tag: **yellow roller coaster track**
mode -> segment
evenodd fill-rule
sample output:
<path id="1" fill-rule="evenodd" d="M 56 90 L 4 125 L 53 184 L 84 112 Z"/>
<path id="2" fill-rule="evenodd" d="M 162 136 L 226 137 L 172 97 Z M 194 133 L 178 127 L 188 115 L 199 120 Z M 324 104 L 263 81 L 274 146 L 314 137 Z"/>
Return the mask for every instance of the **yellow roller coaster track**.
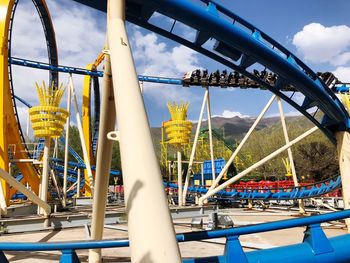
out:
<path id="1" fill-rule="evenodd" d="M 91 106 L 90 108 L 91 100 L 91 85 L 93 77 L 87 74 L 84 78 L 83 94 L 82 113 L 82 123 L 85 143 L 90 161 L 91 165 L 95 165 L 95 158 L 92 146 L 92 142 L 91 119 Z M 88 70 L 95 70 L 101 64 L 104 59 L 104 53 L 100 53 L 97 58 L 92 64 L 88 64 L 86 68 Z M 84 174 L 85 182 L 84 186 L 85 192 L 85 196 L 92 196 L 90 185 L 90 180 L 87 172 L 85 169 Z"/>
<path id="2" fill-rule="evenodd" d="M 16 2 L 13 0 L 0 0 L 0 7 L 1 11 L 0 24 L 1 47 L 0 58 L 0 134 L 0 168 L 9 171 L 9 158 L 8 153 L 9 145 L 16 145 L 15 159 L 27 159 L 28 157 L 21 137 L 20 130 L 16 117 L 13 104 L 9 76 L 9 66 L 8 62 L 9 54 L 9 34 Z M 33 165 L 29 163 L 17 163 L 17 165 L 24 177 L 21 183 L 28 183 L 33 191 L 38 195 L 40 179 Z M 7 183 L 3 180 L 1 181 L 4 192 L 5 198 L 8 204 L 11 197 L 17 190 L 9 187 Z M 47 6 L 44 0 L 35 2 L 40 2 L 40 8 L 45 10 L 46 19 L 50 20 L 51 33 L 54 33 L 51 20 Z"/>

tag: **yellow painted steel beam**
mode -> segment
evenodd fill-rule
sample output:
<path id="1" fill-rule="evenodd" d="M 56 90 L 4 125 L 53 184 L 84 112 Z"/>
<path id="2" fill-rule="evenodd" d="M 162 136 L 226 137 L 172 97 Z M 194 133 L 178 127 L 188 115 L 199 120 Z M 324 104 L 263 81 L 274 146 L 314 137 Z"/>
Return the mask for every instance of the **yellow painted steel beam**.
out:
<path id="1" fill-rule="evenodd" d="M 95 163 L 95 159 L 93 154 L 92 143 L 91 120 L 90 118 L 91 114 L 90 104 L 91 98 L 91 84 L 92 80 L 91 76 L 87 75 L 84 78 L 83 94 L 82 111 L 82 124 L 85 143 L 90 162 L 93 166 Z M 88 174 L 86 170 L 84 170 L 84 174 L 85 182 L 84 186 L 85 192 L 85 196 L 91 196 L 92 194 L 90 184 L 90 180 L 88 176 Z M 94 68 L 94 64 L 88 64 L 86 68 L 87 70 L 91 70 Z"/>
<path id="2" fill-rule="evenodd" d="M 19 159 L 24 159 L 28 158 L 23 145 L 19 131 L 19 127 L 15 117 L 11 95 L 9 80 L 8 61 L 8 36 L 10 20 L 13 6 L 14 6 L 14 0 L 0 0 L 0 8 L 1 12 L 0 19 L 0 35 L 1 39 L 0 46 L 1 44 L 0 61 L 0 168 L 8 172 L 9 168 L 8 147 L 11 143 L 16 145 L 16 154 L 14 158 Z M 29 184 L 34 192 L 38 194 L 40 180 L 33 166 L 28 163 L 18 163 L 17 165 L 21 171 L 25 179 Z M 1 181 L 7 203 L 9 203 L 10 197 L 10 190 L 8 185 L 5 180 L 2 179 Z"/>
<path id="3" fill-rule="evenodd" d="M 91 119 L 91 106 L 90 108 L 91 100 L 91 89 L 92 77 L 87 74 L 84 78 L 83 92 L 82 115 L 82 124 L 85 143 L 90 161 L 91 164 L 94 165 L 96 161 L 93 153 L 92 142 Z M 104 59 L 105 53 L 100 53 L 96 59 L 92 64 L 88 64 L 86 67 L 87 70 L 95 70 L 101 64 Z M 85 192 L 85 196 L 92 196 L 90 185 L 90 180 L 87 172 L 85 169 L 84 174 L 85 182 L 84 186 Z"/>

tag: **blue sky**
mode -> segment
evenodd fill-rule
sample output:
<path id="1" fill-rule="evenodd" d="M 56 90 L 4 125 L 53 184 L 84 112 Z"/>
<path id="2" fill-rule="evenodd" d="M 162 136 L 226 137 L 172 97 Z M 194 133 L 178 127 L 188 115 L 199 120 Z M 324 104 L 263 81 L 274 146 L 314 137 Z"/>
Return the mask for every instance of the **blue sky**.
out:
<path id="1" fill-rule="evenodd" d="M 272 37 L 290 50 L 303 60 L 315 71 L 332 71 L 345 81 L 350 81 L 350 21 L 349 17 L 350 1 L 344 0 L 297 0 L 291 1 L 269 0 L 239 0 L 231 1 L 225 0 L 219 2 Z M 103 47 L 105 26 L 105 14 L 87 7 L 81 6 L 70 0 L 47 0 L 52 15 L 58 41 L 60 64 L 81 67 L 94 60 Z M 197 53 L 159 36 L 135 26 L 128 24 L 128 30 L 133 49 L 138 74 L 156 75 L 167 77 L 180 77 L 187 71 L 199 67 L 212 70 L 226 68 L 210 60 Z M 166 105 L 167 101 L 178 101 L 182 100 L 190 102 L 189 119 L 194 120 L 198 118 L 203 92 L 202 88 L 188 88 L 149 84 L 145 84 L 144 98 L 151 126 L 160 126 L 162 121 L 166 121 L 169 117 Z M 13 54 L 20 57 L 43 61 L 47 61 L 44 38 L 39 20 L 29 0 L 20 2 L 14 25 Z M 212 115 L 229 117 L 236 116 L 257 116 L 271 95 L 268 91 L 241 90 L 236 89 L 223 90 L 212 88 L 211 93 Z M 47 78 L 47 73 L 31 69 L 16 68 L 14 69 L 15 91 L 31 103 L 36 104 L 36 97 L 35 92 L 27 92 L 33 85 L 35 81 L 41 81 Z M 169 22 L 161 16 L 157 15 L 151 19 L 156 23 L 165 25 Z M 74 80 L 79 95 L 82 85 L 82 77 L 76 76 Z M 177 30 L 188 33 L 193 38 L 193 32 L 184 27 L 178 26 Z M 285 104 L 285 112 L 291 115 L 296 114 L 295 110 Z M 278 112 L 275 105 L 267 114 L 271 116 Z M 62 83 L 67 83 L 67 76 L 62 73 L 61 78 Z M 25 108 L 20 106 L 20 112 L 25 115 Z M 22 117 L 24 123 L 26 118 Z"/>

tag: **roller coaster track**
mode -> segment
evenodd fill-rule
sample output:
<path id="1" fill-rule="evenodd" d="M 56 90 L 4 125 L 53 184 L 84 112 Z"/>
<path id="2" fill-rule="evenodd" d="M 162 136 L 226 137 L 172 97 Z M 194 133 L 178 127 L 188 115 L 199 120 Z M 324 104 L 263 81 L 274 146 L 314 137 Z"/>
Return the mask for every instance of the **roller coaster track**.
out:
<path id="1" fill-rule="evenodd" d="M 1 74 L 0 82 L 1 90 L 1 100 L 0 102 L 1 108 L 0 112 L 1 118 L 0 128 L 1 132 L 0 147 L 4 153 L 0 158 L 0 167 L 8 171 L 9 158 L 6 153 L 9 145 L 14 144 L 17 149 L 16 158 L 21 159 L 30 158 L 30 155 L 24 144 L 24 136 L 19 121 L 17 109 L 14 94 L 14 90 L 12 78 L 12 65 L 8 63 L 8 59 L 11 55 L 11 46 L 12 32 L 18 0 L 5 0 L 0 3 L 3 14 L 0 20 L 0 31 L 2 35 L 0 62 Z M 40 18 L 45 34 L 50 64 L 57 65 L 57 50 L 54 30 L 46 3 L 41 0 L 32 0 Z M 35 193 L 38 193 L 39 187 L 39 178 L 35 167 L 28 163 L 18 163 L 18 167 L 24 175 L 24 182 L 28 182 Z M 3 188 L 5 197 L 8 203 L 14 190 L 10 189 L 6 182 L 2 181 Z M 50 81 L 58 82 L 58 76 L 57 72 L 50 72 Z"/>
<path id="2" fill-rule="evenodd" d="M 306 186 L 287 188 L 279 188 L 275 189 L 269 188 L 265 188 L 251 189 L 251 188 L 227 190 L 228 191 L 221 191 L 216 194 L 217 198 L 222 198 L 238 200 L 245 200 L 249 199 L 260 200 L 288 200 L 305 199 L 320 196 L 331 192 L 341 187 L 341 178 L 342 177 L 338 176 L 322 182 L 313 184 Z M 188 191 L 194 194 L 205 194 L 208 190 L 204 187 L 192 186 L 188 188 Z M 171 188 L 176 189 L 178 188 L 177 184 L 171 183 L 164 183 L 165 186 Z"/>
<path id="3" fill-rule="evenodd" d="M 208 0 L 202 0 L 197 3 L 187 0 L 151 0 L 147 1 L 135 0 L 128 0 L 126 16 L 127 20 L 137 25 L 152 31 L 190 48 L 232 69 L 249 78 L 280 97 L 304 115 L 324 132 L 335 143 L 335 132 L 349 129 L 348 115 L 344 107 L 335 95 L 319 77 L 297 57 L 281 45 L 259 29 L 216 2 Z M 188 41 L 185 36 L 178 35 L 173 30 L 174 26 L 169 31 L 149 22 L 155 12 L 162 14 L 176 23 L 180 22 L 197 31 L 195 41 Z M 261 65 L 279 78 L 275 85 L 270 84 L 254 75 L 248 68 L 253 65 Z M 75 1 L 106 12 L 106 1 L 82 0 Z M 292 86 L 305 96 L 303 103 L 298 103 L 294 91 L 291 95 L 283 92 L 283 87 Z M 202 46 L 210 39 L 215 39 L 217 43 L 211 48 L 206 48 Z M 315 111 L 324 113 L 321 121 L 315 118 Z M 315 108 L 311 113 L 307 112 L 310 108 Z"/>

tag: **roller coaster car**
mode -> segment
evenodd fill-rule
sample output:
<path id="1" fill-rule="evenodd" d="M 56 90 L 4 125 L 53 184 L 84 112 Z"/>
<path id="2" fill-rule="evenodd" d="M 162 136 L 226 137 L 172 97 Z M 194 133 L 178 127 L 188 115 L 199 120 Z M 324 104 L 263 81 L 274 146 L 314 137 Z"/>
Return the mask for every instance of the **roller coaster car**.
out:
<path id="1" fill-rule="evenodd" d="M 239 87 L 244 88 L 246 88 L 248 83 L 248 78 L 244 76 L 241 76 L 239 79 L 238 83 Z"/>
<path id="2" fill-rule="evenodd" d="M 201 71 L 198 69 L 196 69 L 196 70 L 192 72 L 191 81 L 191 82 L 195 84 L 199 84 L 201 77 Z"/>
<path id="3" fill-rule="evenodd" d="M 210 74 L 209 79 L 209 84 L 213 86 L 217 86 L 219 84 L 220 78 L 220 71 L 219 70 L 215 71 L 216 72 Z"/>
<path id="4" fill-rule="evenodd" d="M 190 72 L 185 73 L 183 79 L 184 86 L 188 86 L 192 83 L 191 82 L 192 71 L 188 71 Z"/>
<path id="5" fill-rule="evenodd" d="M 335 84 L 339 82 L 339 80 L 335 77 L 333 73 L 329 72 L 325 72 L 325 73 L 318 72 L 317 74 L 325 83 L 329 88 L 333 88 Z"/>
<path id="6" fill-rule="evenodd" d="M 277 79 L 277 75 L 275 74 L 270 72 L 267 76 L 266 79 L 267 82 L 271 85 L 275 85 Z"/>
<path id="7" fill-rule="evenodd" d="M 253 75 L 259 78 L 260 78 L 260 72 L 258 70 L 254 69 L 253 71 Z"/>
<path id="8" fill-rule="evenodd" d="M 208 86 L 208 76 L 209 78 L 208 74 L 208 70 L 203 70 L 202 72 L 201 79 L 200 81 L 202 86 Z"/>
<path id="9" fill-rule="evenodd" d="M 220 75 L 219 83 L 221 87 L 227 87 L 228 81 L 228 75 L 226 70 L 223 70 L 221 74 Z"/>
<path id="10" fill-rule="evenodd" d="M 251 78 L 247 78 L 246 85 L 247 83 L 247 87 L 255 87 L 259 85 L 255 82 L 256 81 L 249 79 Z"/>

